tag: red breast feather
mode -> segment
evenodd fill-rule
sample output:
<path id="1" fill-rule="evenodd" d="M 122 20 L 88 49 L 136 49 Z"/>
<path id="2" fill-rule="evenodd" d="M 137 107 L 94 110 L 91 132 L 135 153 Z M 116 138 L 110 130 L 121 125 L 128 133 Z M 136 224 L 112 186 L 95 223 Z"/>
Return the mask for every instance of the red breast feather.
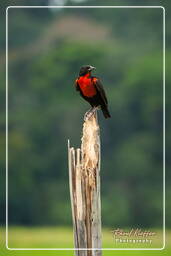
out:
<path id="1" fill-rule="evenodd" d="M 89 97 L 94 97 L 92 96 L 96 95 L 97 92 L 92 79 L 91 78 L 83 77 L 85 76 L 81 77 L 80 77 L 77 82 L 78 82 L 80 88 L 84 96 Z"/>

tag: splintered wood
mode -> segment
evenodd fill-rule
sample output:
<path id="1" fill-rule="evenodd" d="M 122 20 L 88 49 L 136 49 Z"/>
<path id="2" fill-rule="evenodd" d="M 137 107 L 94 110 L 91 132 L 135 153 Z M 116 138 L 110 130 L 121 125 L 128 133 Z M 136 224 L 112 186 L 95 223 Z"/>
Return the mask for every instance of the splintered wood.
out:
<path id="1" fill-rule="evenodd" d="M 76 256 L 101 256 L 101 236 L 101 214 L 100 191 L 100 145 L 99 126 L 97 120 L 97 113 L 94 113 L 89 119 L 84 122 L 83 127 L 83 134 L 82 139 L 81 149 L 74 149 L 72 146 L 71 148 L 68 140 L 68 148 L 69 170 L 69 178 L 70 192 L 72 212 L 74 232 L 74 237 L 76 252 Z"/>

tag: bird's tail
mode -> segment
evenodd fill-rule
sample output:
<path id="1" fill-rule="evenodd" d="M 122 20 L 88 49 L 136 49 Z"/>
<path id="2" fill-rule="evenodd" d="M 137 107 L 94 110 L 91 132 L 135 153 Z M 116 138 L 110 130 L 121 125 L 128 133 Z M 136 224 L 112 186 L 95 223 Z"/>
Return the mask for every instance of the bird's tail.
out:
<path id="1" fill-rule="evenodd" d="M 110 118 L 111 116 L 107 107 L 108 106 L 103 106 L 101 107 L 104 117 L 106 118 Z"/>

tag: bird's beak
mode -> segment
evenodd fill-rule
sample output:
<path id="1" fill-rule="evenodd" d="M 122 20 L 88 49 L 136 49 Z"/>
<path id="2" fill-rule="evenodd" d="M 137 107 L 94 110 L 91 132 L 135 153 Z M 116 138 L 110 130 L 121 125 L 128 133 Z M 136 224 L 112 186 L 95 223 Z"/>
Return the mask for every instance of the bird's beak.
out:
<path id="1" fill-rule="evenodd" d="M 94 68 L 96 67 L 91 66 L 90 65 L 89 71 L 91 71 L 97 68 Z"/>

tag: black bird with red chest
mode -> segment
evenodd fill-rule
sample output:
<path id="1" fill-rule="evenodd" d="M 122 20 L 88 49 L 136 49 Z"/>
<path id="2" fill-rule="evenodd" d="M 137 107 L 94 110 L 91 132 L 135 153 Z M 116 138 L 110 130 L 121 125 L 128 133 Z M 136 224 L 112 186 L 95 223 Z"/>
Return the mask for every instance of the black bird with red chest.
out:
<path id="1" fill-rule="evenodd" d="M 90 65 L 84 65 L 86 66 L 82 66 L 79 73 L 79 77 L 77 78 L 75 82 L 76 90 L 80 92 L 80 94 L 85 100 L 89 102 L 92 108 L 88 113 L 86 113 L 88 117 L 91 113 L 92 113 L 99 107 L 101 107 L 101 109 L 105 118 L 109 118 L 111 117 L 108 109 L 108 103 L 106 95 L 102 84 L 99 78 L 91 75 L 91 71 L 95 69 L 96 68 Z"/>

